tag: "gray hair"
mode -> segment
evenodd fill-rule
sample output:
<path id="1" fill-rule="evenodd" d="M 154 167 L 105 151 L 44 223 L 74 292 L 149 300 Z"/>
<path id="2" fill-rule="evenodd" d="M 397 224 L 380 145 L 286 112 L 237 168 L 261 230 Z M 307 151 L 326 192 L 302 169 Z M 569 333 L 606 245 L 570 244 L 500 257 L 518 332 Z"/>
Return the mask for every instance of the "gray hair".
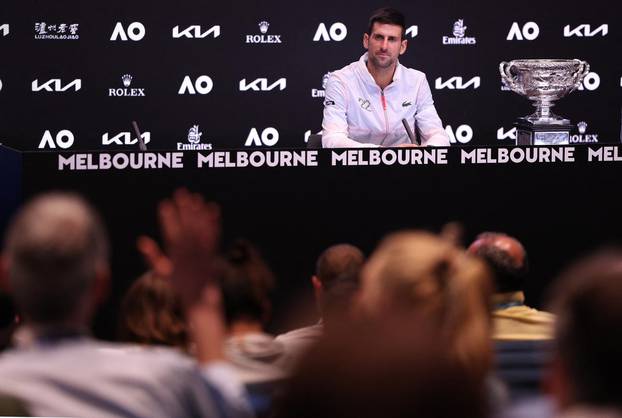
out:
<path id="1" fill-rule="evenodd" d="M 75 312 L 97 273 L 98 269 L 107 266 L 108 252 L 108 242 L 104 226 L 96 212 L 84 199 L 74 194 L 54 192 L 39 196 L 27 203 L 17 214 L 8 229 L 5 244 L 5 250 L 9 263 L 9 276 L 16 303 L 22 312 L 32 321 L 39 324 L 47 324 L 62 321 L 69 318 Z"/>

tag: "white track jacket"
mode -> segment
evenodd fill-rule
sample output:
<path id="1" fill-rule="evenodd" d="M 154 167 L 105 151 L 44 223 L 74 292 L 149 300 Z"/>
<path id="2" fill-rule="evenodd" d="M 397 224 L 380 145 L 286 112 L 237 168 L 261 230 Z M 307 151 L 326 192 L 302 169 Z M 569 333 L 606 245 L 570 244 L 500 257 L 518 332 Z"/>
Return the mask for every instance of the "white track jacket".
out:
<path id="1" fill-rule="evenodd" d="M 405 118 L 412 129 L 415 125 L 420 137 L 422 145 L 449 146 L 449 140 L 434 106 L 431 91 L 424 73 L 405 67 L 398 62 L 392 83 L 383 90 L 377 85 L 367 68 L 367 52 L 360 60 L 332 73 L 326 86 L 322 127 L 322 144 L 324 148 L 336 148 L 394 146 L 411 142 L 401 120 Z"/>

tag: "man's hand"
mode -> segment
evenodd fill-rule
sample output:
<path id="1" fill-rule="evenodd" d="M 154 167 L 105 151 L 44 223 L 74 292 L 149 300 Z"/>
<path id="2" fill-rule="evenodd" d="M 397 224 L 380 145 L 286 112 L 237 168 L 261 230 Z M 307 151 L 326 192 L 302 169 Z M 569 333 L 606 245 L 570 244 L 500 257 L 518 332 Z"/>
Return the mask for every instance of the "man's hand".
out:
<path id="1" fill-rule="evenodd" d="M 150 237 L 144 235 L 137 238 L 137 248 L 143 257 L 150 270 L 159 277 L 169 279 L 173 270 L 173 265 L 170 259 L 163 251 L 155 240 Z"/>
<path id="2" fill-rule="evenodd" d="M 415 147 L 420 147 L 420 145 L 411 143 L 402 143 L 404 144 L 399 144 L 398 147 L 408 147 L 406 148 Z"/>
<path id="3" fill-rule="evenodd" d="M 187 307 L 198 301 L 206 284 L 212 279 L 213 262 L 216 256 L 220 237 L 220 210 L 216 204 L 205 202 L 199 194 L 192 194 L 185 189 L 181 189 L 176 191 L 171 199 L 164 200 L 159 207 L 159 219 L 168 255 L 172 264 L 172 283 L 180 295 L 183 304 Z"/>
<path id="4" fill-rule="evenodd" d="M 162 201 L 159 207 L 159 220 L 172 269 L 170 276 L 172 284 L 179 294 L 184 307 L 192 338 L 196 346 L 196 357 L 199 362 L 205 364 L 210 362 L 224 359 L 223 349 L 225 330 L 222 308 L 222 298 L 219 286 L 214 279 L 214 265 L 220 237 L 220 210 L 216 204 L 204 202 L 200 195 L 190 193 L 183 188 L 174 193 L 173 198 Z M 147 243 L 147 252 L 157 261 L 162 262 L 162 257 L 169 259 L 157 248 L 149 247 L 151 243 Z"/>

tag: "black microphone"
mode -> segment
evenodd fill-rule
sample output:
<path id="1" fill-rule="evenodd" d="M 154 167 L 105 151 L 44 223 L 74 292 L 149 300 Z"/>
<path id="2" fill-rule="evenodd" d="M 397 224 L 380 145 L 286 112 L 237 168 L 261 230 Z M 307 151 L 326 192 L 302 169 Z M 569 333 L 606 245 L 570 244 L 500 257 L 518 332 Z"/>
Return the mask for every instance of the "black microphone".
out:
<path id="1" fill-rule="evenodd" d="M 405 118 L 401 120 L 406 130 L 408 136 L 412 144 L 422 145 L 419 139 L 414 135 L 406 119 Z"/>
<path id="2" fill-rule="evenodd" d="M 137 139 L 140 151 L 147 151 L 147 147 L 142 138 L 141 133 L 138 126 L 136 121 L 132 121 L 132 125 L 135 133 L 137 135 Z"/>

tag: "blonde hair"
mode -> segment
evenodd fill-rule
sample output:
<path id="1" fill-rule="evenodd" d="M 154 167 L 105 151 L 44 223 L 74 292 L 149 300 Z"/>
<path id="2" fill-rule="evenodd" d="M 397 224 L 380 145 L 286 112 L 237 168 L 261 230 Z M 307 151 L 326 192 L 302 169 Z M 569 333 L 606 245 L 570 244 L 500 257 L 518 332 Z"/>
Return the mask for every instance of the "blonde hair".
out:
<path id="1" fill-rule="evenodd" d="M 447 339 L 450 352 L 457 360 L 474 373 L 484 375 L 490 366 L 491 354 L 490 329 L 490 298 L 492 290 L 489 272 L 483 262 L 471 256 L 450 242 L 430 233 L 415 231 L 402 231 L 390 235 L 382 241 L 362 271 L 362 287 L 359 301 L 363 309 L 372 314 L 393 311 L 420 316 L 422 321 L 437 327 Z"/>

